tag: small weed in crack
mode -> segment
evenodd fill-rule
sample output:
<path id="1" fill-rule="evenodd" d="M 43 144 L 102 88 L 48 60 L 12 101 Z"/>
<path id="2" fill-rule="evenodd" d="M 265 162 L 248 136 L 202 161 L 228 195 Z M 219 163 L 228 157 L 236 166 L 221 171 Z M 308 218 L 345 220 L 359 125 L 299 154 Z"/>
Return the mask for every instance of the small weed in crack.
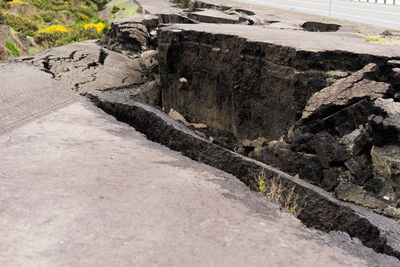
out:
<path id="1" fill-rule="evenodd" d="M 265 172 L 261 172 L 257 175 L 258 189 L 258 193 L 264 195 L 268 198 L 274 201 L 278 202 L 286 209 L 292 213 L 297 217 L 301 214 L 302 210 L 299 204 L 299 195 L 295 193 L 296 186 L 291 187 L 290 189 L 285 188 L 279 176 L 274 177 L 271 179 L 267 179 Z"/>

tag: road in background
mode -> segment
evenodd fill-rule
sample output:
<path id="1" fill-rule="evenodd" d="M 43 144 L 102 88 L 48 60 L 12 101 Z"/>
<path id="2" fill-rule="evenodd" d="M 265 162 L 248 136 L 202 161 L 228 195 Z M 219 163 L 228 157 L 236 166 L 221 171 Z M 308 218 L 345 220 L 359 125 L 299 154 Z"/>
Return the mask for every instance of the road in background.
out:
<path id="1" fill-rule="evenodd" d="M 323 16 L 330 16 L 331 18 L 342 19 L 353 21 L 396 30 L 400 30 L 400 6 L 358 2 L 352 1 L 344 1 L 332 0 L 332 5 L 331 10 L 329 13 L 330 0 L 236 0 L 239 2 L 250 4 L 254 4 L 300 12 Z"/>
<path id="2" fill-rule="evenodd" d="M 375 3 L 379 4 L 394 5 L 400 5 L 400 0 L 351 0 L 353 1 L 362 2 Z"/>

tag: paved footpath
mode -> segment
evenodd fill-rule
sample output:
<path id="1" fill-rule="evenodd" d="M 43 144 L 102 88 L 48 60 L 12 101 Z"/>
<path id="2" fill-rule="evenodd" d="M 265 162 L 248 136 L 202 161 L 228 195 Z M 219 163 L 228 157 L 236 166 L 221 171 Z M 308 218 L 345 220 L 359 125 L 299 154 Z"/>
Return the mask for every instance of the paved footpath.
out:
<path id="1" fill-rule="evenodd" d="M 104 113 L 82 98 L 68 96 L 70 92 L 60 92 L 60 99 L 53 97 L 54 91 L 65 87 L 47 76 L 39 82 L 2 80 L 0 95 L 20 125 L 0 135 L 0 267 L 28 266 L 208 266 L 398 266 L 399 261 L 372 251 L 344 234 L 336 233 L 327 234 L 306 228 L 293 216 L 265 198 L 251 191 L 234 177 L 209 166 L 195 162 L 162 146 L 149 141 L 134 129 Z M 31 96 L 22 99 L 6 91 L 13 89 Z M 14 125 L 10 118 L 0 120 L 0 130 L 5 125 Z M 21 67 L 12 77 L 24 77 L 25 67 Z M 37 114 L 33 121 L 29 114 L 32 106 Z M 40 101 L 50 101 L 51 109 Z M 2 107 L 0 114 L 2 118 L 7 110 Z M 19 110 L 12 110 L 16 102 Z"/>

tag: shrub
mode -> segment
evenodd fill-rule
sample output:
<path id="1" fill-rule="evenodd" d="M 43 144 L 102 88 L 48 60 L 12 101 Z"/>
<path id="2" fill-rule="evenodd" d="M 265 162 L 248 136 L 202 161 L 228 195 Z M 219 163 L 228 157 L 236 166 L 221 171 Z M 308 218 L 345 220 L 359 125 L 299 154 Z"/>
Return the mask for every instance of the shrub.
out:
<path id="1" fill-rule="evenodd" d="M 44 29 L 41 29 L 36 32 L 36 34 L 47 33 L 53 33 L 57 32 L 64 33 L 70 31 L 67 28 L 61 25 L 54 25 L 49 27 L 48 27 Z"/>
<path id="2" fill-rule="evenodd" d="M 83 14 L 80 14 L 78 15 L 80 20 L 84 21 L 88 21 L 89 19 L 89 17 Z"/>
<path id="3" fill-rule="evenodd" d="M 114 5 L 111 11 L 112 14 L 114 14 L 118 12 L 119 10 L 120 12 L 120 7 Z"/>
<path id="4" fill-rule="evenodd" d="M 90 28 L 94 28 L 96 29 L 98 33 L 102 33 L 106 26 L 104 23 L 100 22 L 96 24 L 92 23 L 86 24 L 84 25 L 84 29 L 86 30 Z"/>
<path id="5" fill-rule="evenodd" d="M 46 41 L 50 46 L 54 46 L 60 38 L 66 37 L 69 31 L 66 27 L 65 27 L 61 25 L 55 25 L 39 30 L 36 33 L 36 42 L 40 43 L 41 44 Z"/>
<path id="6" fill-rule="evenodd" d="M 0 24 L 3 24 L 5 20 L 6 19 L 5 14 L 1 8 L 0 9 Z"/>
<path id="7" fill-rule="evenodd" d="M 39 22 L 37 17 L 33 16 L 24 16 L 14 15 L 6 13 L 3 13 L 5 17 L 4 23 L 12 28 L 16 31 L 24 34 L 30 36 L 34 36 L 35 32 L 39 29 Z"/>
<path id="8" fill-rule="evenodd" d="M 19 57 L 20 55 L 20 51 L 15 46 L 12 42 L 8 41 L 6 41 L 6 45 L 9 50 L 14 57 Z"/>
<path id="9" fill-rule="evenodd" d="M 7 3 L 8 5 L 19 4 L 23 4 L 23 2 L 19 0 L 13 0 Z"/>
<path id="10" fill-rule="evenodd" d="M 100 38 L 103 32 L 98 32 L 97 27 L 87 27 L 87 29 L 83 29 L 83 25 L 79 24 L 73 24 L 70 29 L 66 31 L 48 30 L 44 30 L 35 36 L 36 42 L 40 44 L 46 43 L 50 46 L 60 46 L 76 42 L 80 42 L 85 40 L 96 39 Z"/>
<path id="11" fill-rule="evenodd" d="M 72 31 L 65 35 L 60 37 L 55 43 L 56 46 L 59 46 L 69 44 L 75 42 L 80 42 L 85 40 L 96 39 L 100 38 L 102 33 L 98 33 L 96 29 L 94 28 L 90 28 L 86 30 L 76 30 Z"/>
<path id="12" fill-rule="evenodd" d="M 61 0 L 54 0 L 50 1 L 44 0 L 30 0 L 31 4 L 39 9 L 44 10 L 49 10 L 58 11 L 68 9 L 69 5 L 69 2 Z"/>
<path id="13" fill-rule="evenodd" d="M 111 1 L 109 0 L 93 0 L 93 1 L 97 6 L 99 10 L 102 10 L 107 3 Z"/>
<path id="14" fill-rule="evenodd" d="M 40 13 L 41 18 L 42 18 L 45 23 L 50 23 L 53 19 L 46 13 Z"/>

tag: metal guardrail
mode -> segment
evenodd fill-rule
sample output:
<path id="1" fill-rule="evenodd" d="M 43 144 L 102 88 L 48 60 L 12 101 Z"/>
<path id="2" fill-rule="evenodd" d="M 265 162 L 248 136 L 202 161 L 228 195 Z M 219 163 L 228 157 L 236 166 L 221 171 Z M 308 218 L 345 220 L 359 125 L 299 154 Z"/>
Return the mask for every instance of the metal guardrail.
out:
<path id="1" fill-rule="evenodd" d="M 383 4 L 389 5 L 393 5 L 400 6 L 400 0 L 352 0 L 354 1 L 370 3 Z"/>

